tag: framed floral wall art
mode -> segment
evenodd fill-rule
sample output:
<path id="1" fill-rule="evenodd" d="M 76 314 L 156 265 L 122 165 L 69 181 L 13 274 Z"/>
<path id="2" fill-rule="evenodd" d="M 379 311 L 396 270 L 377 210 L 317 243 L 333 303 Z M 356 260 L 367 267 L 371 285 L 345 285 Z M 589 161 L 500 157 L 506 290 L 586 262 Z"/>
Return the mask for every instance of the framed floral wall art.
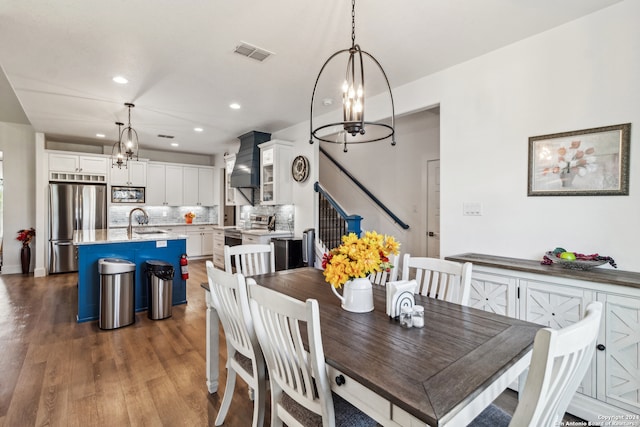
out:
<path id="1" fill-rule="evenodd" d="M 580 196 L 629 195 L 629 153 L 631 123 L 532 137 L 529 138 L 528 196 Z"/>

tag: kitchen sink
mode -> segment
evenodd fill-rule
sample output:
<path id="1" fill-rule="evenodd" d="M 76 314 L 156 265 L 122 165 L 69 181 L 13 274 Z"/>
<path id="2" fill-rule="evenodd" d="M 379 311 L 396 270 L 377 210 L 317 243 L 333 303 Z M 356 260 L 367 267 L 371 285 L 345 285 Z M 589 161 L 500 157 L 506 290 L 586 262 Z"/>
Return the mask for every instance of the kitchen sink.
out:
<path id="1" fill-rule="evenodd" d="M 142 230 L 140 231 L 134 231 L 134 233 L 140 235 L 159 234 L 165 234 L 168 232 L 164 230 Z"/>

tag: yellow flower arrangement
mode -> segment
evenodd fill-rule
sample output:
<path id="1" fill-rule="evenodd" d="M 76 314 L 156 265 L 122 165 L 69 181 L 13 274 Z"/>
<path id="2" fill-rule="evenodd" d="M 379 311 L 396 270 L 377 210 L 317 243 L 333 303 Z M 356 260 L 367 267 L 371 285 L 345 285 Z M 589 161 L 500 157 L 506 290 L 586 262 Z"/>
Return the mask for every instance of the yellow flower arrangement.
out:
<path id="1" fill-rule="evenodd" d="M 195 213 L 193 212 L 188 212 L 184 215 L 185 219 L 192 219 L 196 217 Z"/>
<path id="2" fill-rule="evenodd" d="M 387 258 L 391 254 L 398 254 L 399 244 L 394 237 L 380 234 L 374 231 L 364 233 L 365 237 L 359 238 L 354 232 L 342 237 L 342 245 L 324 254 L 322 264 L 326 281 L 336 288 L 340 287 L 349 280 L 356 278 L 363 278 L 373 273 L 388 270 L 393 267 Z"/>

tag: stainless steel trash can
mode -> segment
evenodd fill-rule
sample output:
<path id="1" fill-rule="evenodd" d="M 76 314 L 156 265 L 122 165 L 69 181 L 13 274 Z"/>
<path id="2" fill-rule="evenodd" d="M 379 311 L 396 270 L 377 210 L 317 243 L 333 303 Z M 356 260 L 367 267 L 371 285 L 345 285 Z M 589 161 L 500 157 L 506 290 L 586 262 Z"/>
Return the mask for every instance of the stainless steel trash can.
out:
<path id="1" fill-rule="evenodd" d="M 115 329 L 132 324 L 135 320 L 134 287 L 135 281 L 135 263 L 126 260 L 114 258 L 104 258 L 98 260 L 98 269 L 100 277 L 99 304 L 99 320 L 98 324 L 100 329 Z"/>
<path id="2" fill-rule="evenodd" d="M 146 266 L 148 306 L 148 318 L 155 320 L 165 319 L 172 315 L 172 289 L 174 273 L 174 269 L 173 265 L 167 262 L 158 260 L 149 260 L 145 262 Z"/>

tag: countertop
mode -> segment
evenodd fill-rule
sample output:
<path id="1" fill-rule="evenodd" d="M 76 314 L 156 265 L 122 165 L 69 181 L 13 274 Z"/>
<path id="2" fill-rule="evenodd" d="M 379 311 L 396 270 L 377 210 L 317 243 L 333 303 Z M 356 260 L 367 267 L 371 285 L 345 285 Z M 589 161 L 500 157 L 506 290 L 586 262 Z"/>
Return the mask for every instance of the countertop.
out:
<path id="1" fill-rule="evenodd" d="M 539 274 L 562 277 L 579 280 L 604 283 L 640 288 L 640 273 L 620 270 L 604 267 L 597 267 L 586 271 L 569 269 L 556 264 L 550 265 L 542 265 L 539 260 L 533 260 L 521 259 L 474 253 L 465 253 L 446 257 L 444 259 L 459 262 L 470 262 L 475 265 Z"/>
<path id="2" fill-rule="evenodd" d="M 283 230 L 277 230 L 271 231 L 263 229 L 239 229 L 244 234 L 259 236 L 263 236 L 282 237 L 290 237 L 294 235 L 291 231 Z"/>
<path id="3" fill-rule="evenodd" d="M 103 244 L 112 243 L 127 243 L 149 241 L 179 240 L 188 238 L 184 235 L 175 233 L 163 233 L 137 234 L 134 232 L 131 238 L 128 237 L 126 228 L 120 228 L 116 229 L 106 229 L 88 230 L 74 231 L 73 244 L 78 245 Z"/>

